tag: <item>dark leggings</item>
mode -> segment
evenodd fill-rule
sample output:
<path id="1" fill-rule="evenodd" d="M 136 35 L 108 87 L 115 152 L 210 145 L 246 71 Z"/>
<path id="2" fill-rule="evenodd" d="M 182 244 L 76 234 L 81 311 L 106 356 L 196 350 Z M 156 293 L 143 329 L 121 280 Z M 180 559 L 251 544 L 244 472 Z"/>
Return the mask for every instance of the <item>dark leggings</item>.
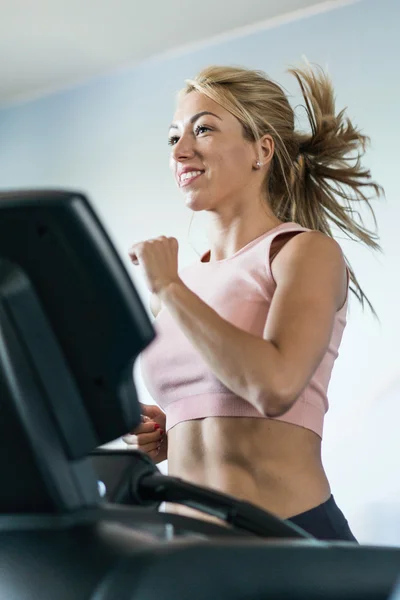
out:
<path id="1" fill-rule="evenodd" d="M 324 503 L 316 507 L 305 512 L 290 518 L 289 521 L 300 527 L 318 539 L 323 540 L 331 540 L 357 542 L 349 527 L 348 523 L 335 501 L 333 495 Z"/>

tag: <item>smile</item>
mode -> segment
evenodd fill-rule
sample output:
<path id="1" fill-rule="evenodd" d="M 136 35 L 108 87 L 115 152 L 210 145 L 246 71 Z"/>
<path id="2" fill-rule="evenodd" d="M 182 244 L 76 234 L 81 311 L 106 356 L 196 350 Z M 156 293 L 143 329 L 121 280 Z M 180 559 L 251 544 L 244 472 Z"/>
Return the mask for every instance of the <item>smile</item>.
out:
<path id="1" fill-rule="evenodd" d="M 181 174 L 179 178 L 179 184 L 181 188 L 190 184 L 204 173 L 204 171 L 192 171 L 190 172 L 186 172 Z"/>

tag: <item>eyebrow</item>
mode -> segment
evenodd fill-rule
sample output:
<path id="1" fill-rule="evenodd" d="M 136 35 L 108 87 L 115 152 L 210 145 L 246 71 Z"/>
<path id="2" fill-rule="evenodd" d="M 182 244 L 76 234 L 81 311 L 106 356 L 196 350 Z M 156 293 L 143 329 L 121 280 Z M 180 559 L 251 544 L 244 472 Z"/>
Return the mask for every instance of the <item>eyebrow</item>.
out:
<path id="1" fill-rule="evenodd" d="M 220 117 L 214 113 L 213 113 L 209 111 L 204 111 L 200 112 L 191 117 L 190 122 L 192 124 L 200 118 L 201 116 L 206 115 L 211 115 L 217 118 L 222 121 L 221 117 Z M 169 129 L 174 128 L 174 129 L 178 129 L 178 127 L 176 124 L 172 123 L 169 128 Z"/>

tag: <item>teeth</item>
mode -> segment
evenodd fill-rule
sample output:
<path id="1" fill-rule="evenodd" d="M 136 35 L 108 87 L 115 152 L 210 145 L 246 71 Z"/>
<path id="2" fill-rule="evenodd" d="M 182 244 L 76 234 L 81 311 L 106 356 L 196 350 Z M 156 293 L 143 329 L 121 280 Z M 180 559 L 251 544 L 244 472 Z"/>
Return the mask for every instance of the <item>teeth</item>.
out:
<path id="1" fill-rule="evenodd" d="M 180 180 L 182 181 L 185 181 L 198 175 L 202 174 L 202 171 L 191 171 L 193 172 L 188 172 L 184 173 L 180 176 Z"/>

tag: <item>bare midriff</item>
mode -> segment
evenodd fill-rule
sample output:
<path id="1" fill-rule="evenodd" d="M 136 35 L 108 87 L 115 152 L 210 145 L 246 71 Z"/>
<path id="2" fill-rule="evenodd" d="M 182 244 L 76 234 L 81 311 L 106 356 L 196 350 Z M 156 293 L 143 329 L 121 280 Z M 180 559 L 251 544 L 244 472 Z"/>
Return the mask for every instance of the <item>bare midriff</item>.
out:
<path id="1" fill-rule="evenodd" d="M 203 419 L 182 422 L 173 427 L 168 434 L 168 473 L 189 482 L 214 489 L 252 503 L 284 519 L 289 518 L 313 508 L 326 501 L 330 496 L 330 487 L 321 462 L 321 438 L 311 430 L 281 421 L 261 418 L 208 417 Z M 210 520 L 217 520 L 188 507 L 167 504 L 167 510 L 178 514 Z"/>

